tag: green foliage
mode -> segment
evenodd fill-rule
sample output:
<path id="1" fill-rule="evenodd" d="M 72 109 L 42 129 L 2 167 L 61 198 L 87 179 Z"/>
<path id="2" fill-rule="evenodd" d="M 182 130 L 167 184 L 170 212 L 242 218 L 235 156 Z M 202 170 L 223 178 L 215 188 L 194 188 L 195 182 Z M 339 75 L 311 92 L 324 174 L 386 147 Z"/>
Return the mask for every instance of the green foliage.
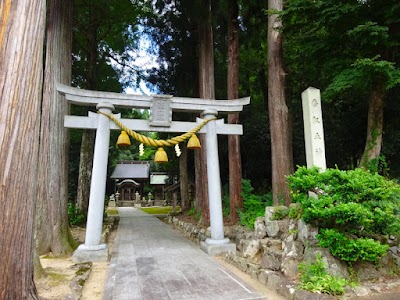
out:
<path id="1" fill-rule="evenodd" d="M 284 206 L 280 206 L 275 208 L 271 218 L 271 220 L 281 220 L 285 218 L 289 215 L 290 209 Z"/>
<path id="2" fill-rule="evenodd" d="M 187 211 L 186 215 L 190 216 L 195 214 L 196 213 L 196 209 L 197 208 L 193 207 L 191 209 Z"/>
<path id="3" fill-rule="evenodd" d="M 300 278 L 300 288 L 308 291 L 315 292 L 324 293 L 334 295 L 342 295 L 345 291 L 346 281 L 345 279 L 330 275 L 326 270 L 326 267 L 319 253 L 317 253 L 316 258 L 312 263 L 308 264 L 304 262 L 299 264 Z"/>
<path id="4" fill-rule="evenodd" d="M 197 221 L 199 221 L 202 215 L 202 212 L 200 211 L 197 212 L 195 207 L 192 208 L 188 211 L 187 211 L 186 215 L 190 216 L 194 216 L 194 219 Z"/>
<path id="5" fill-rule="evenodd" d="M 288 215 L 290 219 L 295 219 L 297 220 L 301 218 L 303 212 L 301 207 L 300 205 L 298 206 L 291 206 L 289 209 L 289 213 Z"/>
<path id="6" fill-rule="evenodd" d="M 377 173 L 381 175 L 386 177 L 388 176 L 389 168 L 388 163 L 385 156 L 384 155 L 380 155 L 380 156 L 369 161 L 368 168 L 371 173 Z"/>
<path id="7" fill-rule="evenodd" d="M 385 116 L 385 133 L 389 124 L 398 129 L 398 116 L 399 110 L 395 104 L 399 94 L 400 68 L 399 70 L 400 57 L 398 49 L 400 41 L 399 31 L 394 29 L 400 25 L 400 6 L 397 0 L 370 1 L 322 0 L 286 0 L 282 17 L 284 53 L 288 100 L 293 102 L 293 109 L 301 106 L 299 95 L 308 86 L 316 87 L 322 91 L 322 97 L 324 113 L 324 127 L 326 134 L 328 164 L 337 164 L 342 168 L 354 168 L 360 158 L 360 153 L 365 147 L 365 133 L 367 122 L 367 111 L 366 107 L 374 92 L 382 90 L 387 111 L 394 114 L 390 119 Z M 391 165 L 391 169 L 396 173 L 399 168 L 395 159 L 387 154 L 385 147 L 392 147 L 398 150 L 397 131 L 386 134 L 384 138 L 385 143 L 382 149 Z M 294 119 L 299 112 L 293 111 Z M 294 147 L 300 147 L 294 140 Z M 396 164 L 396 172 L 392 164 Z"/>
<path id="8" fill-rule="evenodd" d="M 330 248 L 332 254 L 349 263 L 362 260 L 376 262 L 388 249 L 387 245 L 381 245 L 379 241 L 373 240 L 380 236 L 395 235 L 400 237 L 400 220 L 399 216 L 400 186 L 396 183 L 386 179 L 378 174 L 361 169 L 357 169 L 349 171 L 342 171 L 338 169 L 329 169 L 323 172 L 319 172 L 318 168 L 310 168 L 300 167 L 294 175 L 288 177 L 289 185 L 292 191 L 293 202 L 299 202 L 303 210 L 303 216 L 304 221 L 320 228 L 321 232 L 318 237 L 321 246 Z M 309 190 L 315 192 L 319 197 L 312 197 L 308 195 Z"/>
<path id="9" fill-rule="evenodd" d="M 270 194 L 262 195 L 258 195 L 252 194 L 253 190 L 254 190 L 251 184 L 250 180 L 244 179 L 243 178 L 242 183 L 243 210 L 238 212 L 239 216 L 240 224 L 241 224 L 251 229 L 255 228 L 254 227 L 254 223 L 257 218 L 265 214 L 265 207 L 272 205 L 272 195 Z"/>
<path id="10" fill-rule="evenodd" d="M 83 225 L 86 221 L 86 215 L 79 213 L 74 203 L 70 202 L 68 202 L 68 212 L 67 210 L 68 216 L 68 220 L 70 225 Z"/>
<path id="11" fill-rule="evenodd" d="M 359 239 L 350 238 L 336 229 L 321 229 L 321 233 L 317 235 L 318 240 L 321 247 L 329 248 L 333 255 L 350 264 L 357 261 L 366 261 L 377 262 L 379 258 L 385 255 L 389 248 L 389 245 L 382 245 L 381 243 L 370 238 L 357 238 Z"/>
<path id="12" fill-rule="evenodd" d="M 383 84 L 389 88 L 396 86 L 400 81 L 399 73 L 393 62 L 381 60 L 380 55 L 376 55 L 374 58 L 368 58 L 358 59 L 352 64 L 334 77 L 331 83 L 324 92 L 323 95 L 326 99 L 332 100 L 342 93 L 346 92 L 350 89 L 356 88 L 360 90 L 364 90 L 368 91 L 371 87 L 375 88 L 377 84 Z"/>

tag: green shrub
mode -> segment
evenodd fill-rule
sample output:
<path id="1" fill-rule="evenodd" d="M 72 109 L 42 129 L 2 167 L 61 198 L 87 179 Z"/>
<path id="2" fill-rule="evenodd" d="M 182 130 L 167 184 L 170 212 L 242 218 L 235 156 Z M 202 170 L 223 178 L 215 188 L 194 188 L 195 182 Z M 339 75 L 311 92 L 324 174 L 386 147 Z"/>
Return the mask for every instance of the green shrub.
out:
<path id="1" fill-rule="evenodd" d="M 190 216 L 195 214 L 196 213 L 196 209 L 197 208 L 193 207 L 191 209 L 187 211 L 186 215 Z"/>
<path id="2" fill-rule="evenodd" d="M 381 243 L 370 238 L 350 238 L 343 234 L 336 229 L 321 229 L 321 233 L 317 235 L 318 240 L 321 247 L 329 248 L 331 253 L 338 258 L 351 264 L 356 261 L 367 261 L 376 262 L 388 251 L 389 247 L 388 245 L 382 245 Z"/>
<path id="3" fill-rule="evenodd" d="M 252 229 L 254 228 L 254 223 L 257 218 L 265 215 L 265 207 L 271 205 L 272 205 L 272 194 L 257 195 L 253 194 L 253 188 L 251 184 L 250 180 L 243 179 L 242 184 L 243 210 L 238 211 L 239 216 L 240 224 Z"/>
<path id="4" fill-rule="evenodd" d="M 70 202 L 68 202 L 68 212 L 67 210 L 69 224 L 72 225 L 83 225 L 86 221 L 86 215 L 79 213 L 74 203 Z"/>
<path id="5" fill-rule="evenodd" d="M 288 216 L 290 211 L 288 207 L 284 206 L 278 206 L 280 207 L 275 207 L 273 213 L 271 217 L 271 220 L 280 220 L 284 219 Z"/>
<path id="6" fill-rule="evenodd" d="M 289 217 L 290 219 L 294 219 L 299 220 L 302 216 L 303 212 L 301 207 L 300 205 L 298 206 L 291 206 L 289 209 Z"/>
<path id="7" fill-rule="evenodd" d="M 387 246 L 375 240 L 377 236 L 400 235 L 400 221 L 398 208 L 400 204 L 400 186 L 396 183 L 386 179 L 378 174 L 361 169 L 346 171 L 335 169 L 328 169 L 323 172 L 319 172 L 318 168 L 310 168 L 300 167 L 294 175 L 288 177 L 289 185 L 292 192 L 293 202 L 299 202 L 303 211 L 302 216 L 303 220 L 321 229 L 321 233 L 318 237 L 321 246 L 328 247 L 335 256 L 350 263 L 363 260 L 375 262 L 386 253 Z M 316 193 L 318 197 L 308 196 L 309 191 Z"/>
<path id="8" fill-rule="evenodd" d="M 345 291 L 346 281 L 345 279 L 330 275 L 326 270 L 326 266 L 322 259 L 320 254 L 317 253 L 316 258 L 312 263 L 308 264 L 304 262 L 300 263 L 298 268 L 300 272 L 300 288 L 312 292 L 316 292 L 329 294 L 334 295 L 342 295 Z"/>

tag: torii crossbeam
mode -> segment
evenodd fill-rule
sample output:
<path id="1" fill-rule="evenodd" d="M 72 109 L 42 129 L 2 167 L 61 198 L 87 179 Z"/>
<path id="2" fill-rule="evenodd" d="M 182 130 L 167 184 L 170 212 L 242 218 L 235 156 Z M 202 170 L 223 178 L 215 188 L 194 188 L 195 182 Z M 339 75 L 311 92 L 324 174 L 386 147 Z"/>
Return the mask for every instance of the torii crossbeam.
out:
<path id="1" fill-rule="evenodd" d="M 115 107 L 149 109 L 151 110 L 151 120 L 120 119 L 120 115 L 113 115 L 128 127 L 136 131 L 169 132 L 187 132 L 200 123 L 201 119 L 196 122 L 184 122 L 172 121 L 172 112 L 177 111 L 200 113 L 203 118 L 209 119 L 214 118 L 219 114 L 237 113 L 243 110 L 243 106 L 250 103 L 250 97 L 227 101 L 206 99 L 175 97 L 168 95 L 158 95 L 148 96 L 84 90 L 57 83 L 57 89 L 59 93 L 63 94 L 68 102 L 78 105 L 91 106 L 96 106 L 99 112 L 111 114 Z M 101 114 L 89 113 L 88 117 L 65 115 L 64 126 L 68 128 L 96 129 L 96 135 L 89 203 L 85 241 L 74 253 L 73 260 L 78 262 L 87 261 L 108 261 L 108 249 L 106 244 L 101 244 L 101 238 L 107 170 L 110 129 L 120 129 L 117 125 L 110 121 L 108 117 Z M 242 135 L 243 131 L 241 124 L 224 124 L 224 119 L 209 121 L 199 132 L 206 134 L 206 145 L 208 188 L 210 215 L 211 237 L 201 244 L 201 248 L 211 256 L 223 252 L 235 252 L 237 247 L 224 236 L 222 208 L 220 175 L 217 138 L 217 134 L 234 135 Z"/>

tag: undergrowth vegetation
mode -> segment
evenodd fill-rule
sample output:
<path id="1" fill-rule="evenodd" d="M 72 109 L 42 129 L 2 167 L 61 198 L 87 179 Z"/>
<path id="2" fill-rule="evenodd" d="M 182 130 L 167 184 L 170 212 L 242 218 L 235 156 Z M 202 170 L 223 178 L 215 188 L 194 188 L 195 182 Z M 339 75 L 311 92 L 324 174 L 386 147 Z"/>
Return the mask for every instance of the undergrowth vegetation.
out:
<path id="1" fill-rule="evenodd" d="M 243 210 L 238 211 L 239 215 L 240 224 L 249 228 L 252 229 L 254 228 L 254 223 L 258 217 L 265 215 L 265 206 L 271 206 L 273 202 L 271 193 L 259 195 L 253 194 L 254 189 L 251 185 L 251 181 L 243 178 L 242 183 Z"/>
<path id="2" fill-rule="evenodd" d="M 343 278 L 338 277 L 330 275 L 327 271 L 326 266 L 322 259 L 321 255 L 317 252 L 316 258 L 313 262 L 309 263 L 303 262 L 299 264 L 300 280 L 299 288 L 312 292 L 320 292 L 333 295 L 339 295 L 344 294 L 347 281 Z"/>
<path id="3" fill-rule="evenodd" d="M 75 225 L 79 226 L 84 224 L 86 221 L 86 215 L 79 212 L 75 204 L 71 202 L 68 202 L 68 209 L 67 211 L 69 224 L 71 225 Z"/>

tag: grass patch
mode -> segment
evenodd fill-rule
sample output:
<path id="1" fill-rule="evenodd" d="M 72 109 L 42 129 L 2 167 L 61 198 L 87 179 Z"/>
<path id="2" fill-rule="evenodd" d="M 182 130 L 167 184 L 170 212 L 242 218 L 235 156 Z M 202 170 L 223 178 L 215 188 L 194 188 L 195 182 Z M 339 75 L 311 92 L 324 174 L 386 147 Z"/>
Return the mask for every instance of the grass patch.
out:
<path id="1" fill-rule="evenodd" d="M 145 207 L 139 208 L 143 211 L 149 214 L 165 214 L 165 215 L 171 212 L 173 212 L 173 210 L 172 206 L 165 206 L 163 207 Z M 176 212 L 180 212 L 180 210 L 181 210 L 179 206 L 176 207 Z"/>
<path id="2" fill-rule="evenodd" d="M 118 210 L 116 208 L 112 208 L 108 207 L 106 211 L 107 215 L 110 216 L 118 216 L 119 214 L 118 215 Z"/>

